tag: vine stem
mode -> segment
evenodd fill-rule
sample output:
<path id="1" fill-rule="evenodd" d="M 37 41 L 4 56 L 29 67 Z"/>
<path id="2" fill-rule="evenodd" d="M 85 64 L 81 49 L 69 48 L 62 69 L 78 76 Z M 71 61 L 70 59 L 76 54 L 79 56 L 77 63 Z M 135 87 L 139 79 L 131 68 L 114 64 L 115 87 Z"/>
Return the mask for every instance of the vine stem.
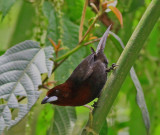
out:
<path id="1" fill-rule="evenodd" d="M 113 72 L 109 77 L 105 86 L 98 101 L 97 108 L 94 108 L 93 113 L 92 127 L 91 125 L 90 127 L 90 119 L 88 122 L 86 126 L 82 132 L 82 135 L 93 135 L 93 131 L 97 135 L 100 131 L 111 108 L 115 99 L 116 98 L 121 87 L 130 69 L 133 65 L 139 53 L 142 48 L 144 43 L 148 37 L 150 33 L 160 16 L 160 0 L 152 0 L 150 4 L 147 8 L 140 21 L 132 35 L 117 62 L 117 65 L 119 65 Z"/>

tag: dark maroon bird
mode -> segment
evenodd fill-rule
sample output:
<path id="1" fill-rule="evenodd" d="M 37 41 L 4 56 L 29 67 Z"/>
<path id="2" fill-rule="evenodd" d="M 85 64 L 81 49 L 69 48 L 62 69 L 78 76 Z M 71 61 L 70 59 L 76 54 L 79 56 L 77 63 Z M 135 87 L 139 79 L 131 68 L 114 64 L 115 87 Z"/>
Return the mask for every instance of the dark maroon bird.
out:
<path id="1" fill-rule="evenodd" d="M 112 67 L 108 68 L 108 61 L 105 55 L 104 54 L 104 50 L 106 42 L 106 40 L 108 36 L 110 28 L 110 25 L 109 27 L 104 34 L 99 43 L 96 52 L 92 49 L 92 54 L 91 54 L 84 59 L 76 68 L 68 79 L 62 84 L 56 86 L 50 90 L 48 91 L 46 96 L 41 103 L 42 104 L 49 103 L 62 106 L 79 106 L 84 105 L 90 102 L 99 96 L 101 91 L 105 84 L 107 79 L 107 72 L 108 72 L 113 69 L 116 65 L 112 63 Z"/>

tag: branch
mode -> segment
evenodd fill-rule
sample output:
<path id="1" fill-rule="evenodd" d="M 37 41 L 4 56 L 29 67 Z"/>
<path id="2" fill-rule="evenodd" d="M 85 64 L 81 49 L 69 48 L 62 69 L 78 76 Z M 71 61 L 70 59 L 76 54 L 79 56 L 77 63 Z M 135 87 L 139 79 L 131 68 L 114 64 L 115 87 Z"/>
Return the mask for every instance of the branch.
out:
<path id="1" fill-rule="evenodd" d="M 102 127 L 106 117 L 108 114 L 112 106 L 114 101 L 117 96 L 122 84 L 126 77 L 130 69 L 133 65 L 139 53 L 142 48 L 144 43 L 148 37 L 155 24 L 160 16 L 160 0 L 152 0 L 152 1 L 145 12 L 139 23 L 128 42 L 117 63 L 117 65 L 119 65 L 115 71 L 111 74 L 101 95 L 98 101 L 98 107 L 93 110 L 93 116 L 92 125 L 90 120 L 88 122 L 85 129 L 83 130 L 82 135 L 93 135 L 93 132 L 97 134 L 99 133 Z"/>
<path id="2" fill-rule="evenodd" d="M 85 38 L 94 26 L 94 25 L 102 13 L 98 13 L 94 19 L 93 23 L 91 24 L 86 32 L 79 43 L 80 45 L 82 43 Z"/>
<path id="3" fill-rule="evenodd" d="M 91 41 L 84 43 L 84 46 L 88 45 L 95 42 L 100 41 L 101 38 L 96 38 L 98 39 L 95 39 Z"/>

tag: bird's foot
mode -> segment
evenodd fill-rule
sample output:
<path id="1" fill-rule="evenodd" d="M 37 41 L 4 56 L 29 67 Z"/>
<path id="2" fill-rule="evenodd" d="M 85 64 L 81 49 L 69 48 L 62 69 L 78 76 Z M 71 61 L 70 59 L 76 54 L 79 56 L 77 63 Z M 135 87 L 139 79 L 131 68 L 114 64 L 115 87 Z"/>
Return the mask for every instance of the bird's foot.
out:
<path id="1" fill-rule="evenodd" d="M 94 102 L 93 105 L 90 105 L 95 108 L 99 106 L 97 105 L 98 103 L 99 102 Z"/>
<path id="2" fill-rule="evenodd" d="M 90 109 L 89 116 L 89 120 L 91 125 L 92 125 L 93 117 L 92 113 L 93 109 L 91 106 L 87 105 L 82 105 L 85 107 Z"/>
<path id="3" fill-rule="evenodd" d="M 118 65 L 117 66 L 114 62 L 111 67 L 106 69 L 106 72 L 110 72 L 110 71 L 115 69 Z"/>
<path id="4" fill-rule="evenodd" d="M 91 106 L 87 105 L 82 105 L 85 107 L 91 110 L 89 111 L 92 112 L 93 110 L 93 108 Z"/>

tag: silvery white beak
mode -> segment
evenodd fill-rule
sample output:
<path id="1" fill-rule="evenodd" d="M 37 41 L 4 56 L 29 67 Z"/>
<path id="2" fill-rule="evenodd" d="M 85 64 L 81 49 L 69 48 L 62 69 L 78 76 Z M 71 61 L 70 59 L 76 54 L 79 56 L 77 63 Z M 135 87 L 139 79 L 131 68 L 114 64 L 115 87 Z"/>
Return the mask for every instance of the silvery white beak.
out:
<path id="1" fill-rule="evenodd" d="M 47 96 L 42 100 L 41 104 L 43 104 L 51 102 L 58 100 L 58 97 L 56 96 L 49 97 Z"/>

